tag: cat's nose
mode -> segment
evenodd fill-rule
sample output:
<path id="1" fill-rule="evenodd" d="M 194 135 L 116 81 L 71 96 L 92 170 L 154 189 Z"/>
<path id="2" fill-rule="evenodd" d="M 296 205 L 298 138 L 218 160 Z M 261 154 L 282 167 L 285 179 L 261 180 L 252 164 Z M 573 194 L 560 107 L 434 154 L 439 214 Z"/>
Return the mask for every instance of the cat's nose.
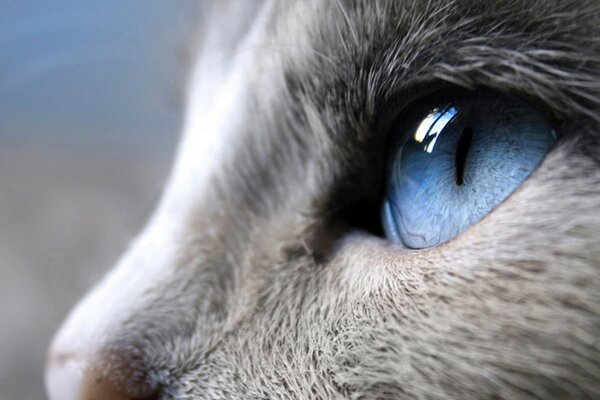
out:
<path id="1" fill-rule="evenodd" d="M 143 400 L 155 398 L 159 386 L 164 387 L 162 370 L 168 363 L 158 365 L 155 349 L 160 348 L 150 343 L 157 337 L 161 339 L 163 324 L 151 331 L 146 326 L 157 326 L 153 313 L 152 303 L 148 298 L 164 276 L 163 271 L 172 265 L 170 247 L 163 242 L 171 239 L 162 231 L 154 235 L 142 235 L 112 271 L 71 311 L 52 341 L 46 362 L 45 383 L 49 400 L 115 400 L 130 399 Z"/>
<path id="2" fill-rule="evenodd" d="M 84 368 L 84 363 L 73 354 L 53 352 L 48 357 L 46 365 L 45 377 L 48 396 L 50 400 L 69 399 L 76 399 L 81 398 L 81 386 L 83 379 Z"/>
<path id="3" fill-rule="evenodd" d="M 91 296 L 82 302 L 67 319 L 51 344 L 45 367 L 45 384 L 49 400 L 147 400 L 156 398 L 157 379 L 151 379 L 151 368 L 147 359 L 147 352 L 139 344 L 141 335 L 137 331 L 131 332 L 118 323 L 111 326 L 110 322 L 115 321 L 117 317 L 104 314 L 102 306 L 109 302 L 104 298 Z"/>
<path id="4" fill-rule="evenodd" d="M 125 388 L 116 383 L 120 379 L 114 379 L 107 373 L 96 368 L 91 358 L 82 353 L 53 351 L 49 355 L 46 367 L 46 386 L 50 400 L 148 400 L 152 399 L 152 395 L 133 395 L 125 392 Z"/>

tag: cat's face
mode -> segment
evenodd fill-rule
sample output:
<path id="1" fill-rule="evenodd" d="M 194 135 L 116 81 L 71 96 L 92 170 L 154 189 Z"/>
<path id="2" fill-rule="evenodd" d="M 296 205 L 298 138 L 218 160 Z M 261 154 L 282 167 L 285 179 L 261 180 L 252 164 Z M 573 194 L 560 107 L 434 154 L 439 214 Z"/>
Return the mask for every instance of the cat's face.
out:
<path id="1" fill-rule="evenodd" d="M 48 363 L 47 384 L 52 400 L 89 399 L 343 398 L 440 399 L 600 398 L 600 3 L 593 1 L 315 1 L 217 2 L 206 9 L 196 72 L 191 85 L 185 133 L 176 167 L 156 214 L 118 265 L 74 310 L 55 339 Z M 561 138 L 539 167 L 505 202 L 453 240 L 434 247 L 414 251 L 361 228 L 379 225 L 380 200 L 361 201 L 378 191 L 376 179 L 388 154 L 385 124 L 400 110 L 442 88 L 482 88 L 523 98 L 545 112 Z"/>

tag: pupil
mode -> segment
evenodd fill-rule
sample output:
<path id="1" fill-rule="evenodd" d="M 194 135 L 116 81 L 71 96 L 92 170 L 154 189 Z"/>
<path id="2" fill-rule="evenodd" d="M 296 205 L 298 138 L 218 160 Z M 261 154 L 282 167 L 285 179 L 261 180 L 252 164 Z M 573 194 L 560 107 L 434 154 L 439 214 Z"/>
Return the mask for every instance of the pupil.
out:
<path id="1" fill-rule="evenodd" d="M 468 151 L 471 145 L 473 134 L 473 130 L 470 126 L 464 129 L 462 134 L 457 145 L 455 160 L 456 180 L 456 185 L 461 186 L 464 182 L 464 170 Z"/>

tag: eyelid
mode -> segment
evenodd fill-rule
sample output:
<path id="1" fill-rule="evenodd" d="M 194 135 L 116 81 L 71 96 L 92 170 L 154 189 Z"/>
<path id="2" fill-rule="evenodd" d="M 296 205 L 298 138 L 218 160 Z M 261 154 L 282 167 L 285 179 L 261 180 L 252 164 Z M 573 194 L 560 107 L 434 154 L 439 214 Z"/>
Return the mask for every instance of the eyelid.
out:
<path id="1" fill-rule="evenodd" d="M 472 88 L 459 87 L 444 81 L 437 81 L 418 85 L 403 90 L 394 97 L 389 103 L 382 107 L 382 111 L 376 115 L 378 120 L 375 124 L 375 130 L 378 135 L 382 135 L 386 137 L 386 145 L 389 145 L 390 137 L 390 131 L 394 125 L 401 119 L 411 117 L 405 114 L 410 110 L 414 111 L 414 105 L 421 103 L 424 99 L 433 98 L 441 102 L 449 101 L 467 96 L 472 96 L 477 94 L 496 93 L 525 102 L 548 120 L 553 128 L 558 141 L 562 138 L 562 130 L 559 128 L 562 124 L 562 120 L 557 117 L 558 113 L 539 97 L 524 93 L 518 90 L 498 90 L 494 88 L 486 86 L 479 86 Z"/>

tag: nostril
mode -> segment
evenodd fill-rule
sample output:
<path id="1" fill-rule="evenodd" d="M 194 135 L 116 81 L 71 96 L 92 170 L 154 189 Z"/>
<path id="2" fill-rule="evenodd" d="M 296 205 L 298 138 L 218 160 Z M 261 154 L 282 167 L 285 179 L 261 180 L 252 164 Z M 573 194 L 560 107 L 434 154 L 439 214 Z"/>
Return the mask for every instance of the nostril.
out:
<path id="1" fill-rule="evenodd" d="M 153 400 L 158 398 L 158 391 L 148 389 L 141 391 L 139 387 L 134 388 L 130 383 L 125 381 L 123 369 L 119 369 L 117 373 L 111 373 L 111 367 L 99 368 L 102 362 L 91 362 L 91 358 L 80 353 L 54 353 L 49 356 L 46 367 L 46 386 L 50 400 Z"/>

